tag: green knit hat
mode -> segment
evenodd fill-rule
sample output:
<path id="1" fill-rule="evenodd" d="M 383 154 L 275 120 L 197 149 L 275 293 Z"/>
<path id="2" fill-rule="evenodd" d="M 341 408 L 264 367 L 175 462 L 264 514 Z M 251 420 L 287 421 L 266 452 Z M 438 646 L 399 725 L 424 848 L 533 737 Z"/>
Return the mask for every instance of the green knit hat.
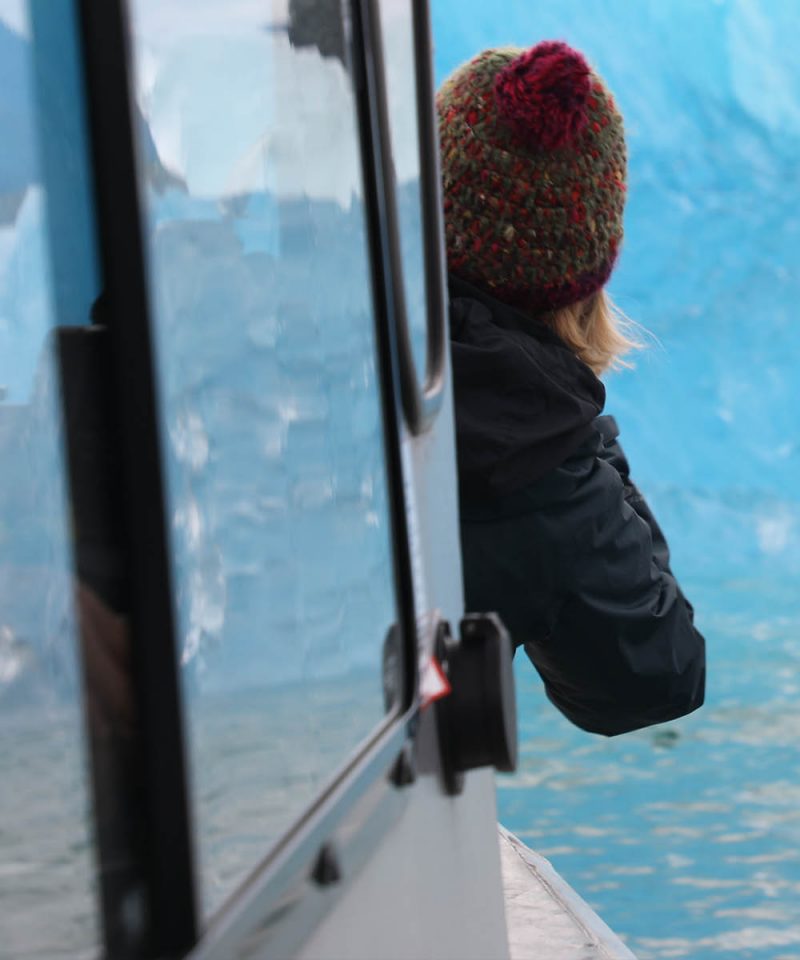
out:
<path id="1" fill-rule="evenodd" d="M 437 93 L 443 179 L 446 241 L 449 271 L 532 315 L 579 301 L 602 287 L 611 274 L 622 238 L 626 171 L 626 154 L 622 118 L 608 89 L 579 53 L 561 42 L 542 42 L 527 51 L 512 47 L 485 51 L 454 72 Z"/>

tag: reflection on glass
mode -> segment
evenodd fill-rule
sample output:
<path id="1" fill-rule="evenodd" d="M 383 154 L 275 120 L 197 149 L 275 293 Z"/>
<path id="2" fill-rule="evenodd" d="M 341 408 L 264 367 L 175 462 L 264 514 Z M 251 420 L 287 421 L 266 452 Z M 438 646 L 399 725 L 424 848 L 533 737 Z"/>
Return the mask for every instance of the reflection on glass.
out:
<path id="1" fill-rule="evenodd" d="M 406 308 L 415 364 L 420 384 L 425 380 L 427 315 L 422 222 L 420 156 L 416 96 L 416 76 L 412 10 L 412 0 L 381 0 L 380 9 L 384 51 L 390 132 L 397 187 L 397 200 Z"/>
<path id="2" fill-rule="evenodd" d="M 133 3 L 138 101 L 143 119 L 140 140 L 146 183 L 148 241 L 166 451 L 184 688 L 188 705 L 193 802 L 206 914 L 219 906 L 384 716 L 382 645 L 395 616 L 379 398 L 354 98 L 341 47 L 339 2 L 273 4 L 269 23 L 263 5 L 200 3 L 187 19 L 183 3 L 137 0 Z"/>
<path id="3" fill-rule="evenodd" d="M 44 23 L 28 22 L 25 3 L 5 1 L 0 8 L 0 113 L 4 122 L 0 184 L 0 583 L 0 956 L 38 958 L 95 956 L 98 938 L 94 905 L 92 852 L 87 815 L 88 797 L 72 578 L 52 328 L 59 322 L 87 322 L 90 299 L 96 294 L 93 254 L 83 241 L 89 218 L 69 218 L 62 200 L 81 203 L 84 154 L 81 137 L 73 25 L 66 4 L 49 3 Z M 58 145 L 61 172 L 52 180 L 47 148 Z M 56 257 L 56 249 L 69 250 L 70 268 Z M 52 139 L 39 150 L 43 128 Z"/>

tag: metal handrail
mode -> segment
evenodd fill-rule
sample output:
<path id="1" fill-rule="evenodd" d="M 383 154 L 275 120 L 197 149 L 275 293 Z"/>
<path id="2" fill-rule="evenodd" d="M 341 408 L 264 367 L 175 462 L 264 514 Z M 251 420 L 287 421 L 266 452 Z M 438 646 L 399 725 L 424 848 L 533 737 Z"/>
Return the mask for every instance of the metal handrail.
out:
<path id="1" fill-rule="evenodd" d="M 380 21 L 375 0 L 368 0 L 369 15 L 365 21 L 374 67 L 373 90 L 377 139 L 387 174 L 385 181 L 395 186 L 384 199 L 386 253 L 391 269 L 390 295 L 398 354 L 401 400 L 406 422 L 413 435 L 420 435 L 430 428 L 443 402 L 446 364 L 447 310 L 437 129 L 433 104 L 433 77 L 428 4 L 421 0 L 413 0 L 412 8 L 416 80 L 416 96 L 421 184 L 424 272 L 426 288 L 426 368 L 424 382 L 420 384 L 413 355 L 405 296 L 396 195 L 396 179 L 391 168 L 392 155 Z"/>

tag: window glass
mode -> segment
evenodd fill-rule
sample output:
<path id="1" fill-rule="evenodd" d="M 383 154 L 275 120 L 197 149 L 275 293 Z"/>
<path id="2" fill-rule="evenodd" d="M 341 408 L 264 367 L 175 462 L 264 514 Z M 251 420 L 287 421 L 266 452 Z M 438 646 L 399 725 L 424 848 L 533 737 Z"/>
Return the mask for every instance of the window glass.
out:
<path id="1" fill-rule="evenodd" d="M 140 152 L 161 398 L 184 692 L 187 705 L 192 796 L 205 913 L 214 912 L 385 716 L 382 662 L 386 637 L 396 618 L 380 405 L 355 107 L 338 0 L 321 3 L 195 3 L 190 18 L 178 0 L 137 0 L 132 4 Z"/>
<path id="2" fill-rule="evenodd" d="M 424 383 L 427 354 L 426 341 L 427 319 L 421 196 L 420 152 L 416 98 L 416 73 L 411 0 L 381 0 L 380 5 L 391 141 L 397 189 L 397 201 L 406 308 L 414 358 L 420 383 Z"/>
<path id="3" fill-rule="evenodd" d="M 97 285 L 86 177 L 86 159 L 75 31 L 71 5 L 55 0 L 29 18 L 22 0 L 0 0 L 0 114 L 3 124 L 3 148 L 0 154 L 0 471 L 0 916 L 2 920 L 0 955 L 10 957 L 42 958 L 95 956 L 99 937 L 95 919 L 93 856 L 88 819 L 87 769 L 82 736 L 81 675 L 76 654 L 76 623 L 57 377 L 52 332 L 55 325 L 86 323 Z"/>

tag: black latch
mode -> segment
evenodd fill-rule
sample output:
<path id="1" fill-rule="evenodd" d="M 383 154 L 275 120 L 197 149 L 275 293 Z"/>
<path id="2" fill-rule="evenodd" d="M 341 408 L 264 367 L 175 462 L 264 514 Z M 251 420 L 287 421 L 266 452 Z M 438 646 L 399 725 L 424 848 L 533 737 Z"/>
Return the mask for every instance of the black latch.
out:
<path id="1" fill-rule="evenodd" d="M 437 633 L 436 654 L 452 688 L 451 693 L 435 702 L 443 777 L 446 791 L 450 794 L 459 794 L 463 788 L 464 773 L 471 769 L 492 765 L 500 772 L 514 772 L 517 761 L 517 733 L 515 692 L 512 663 L 512 642 L 500 618 L 494 613 L 466 615 L 460 622 L 460 639 L 453 638 L 448 622 L 441 621 Z"/>

